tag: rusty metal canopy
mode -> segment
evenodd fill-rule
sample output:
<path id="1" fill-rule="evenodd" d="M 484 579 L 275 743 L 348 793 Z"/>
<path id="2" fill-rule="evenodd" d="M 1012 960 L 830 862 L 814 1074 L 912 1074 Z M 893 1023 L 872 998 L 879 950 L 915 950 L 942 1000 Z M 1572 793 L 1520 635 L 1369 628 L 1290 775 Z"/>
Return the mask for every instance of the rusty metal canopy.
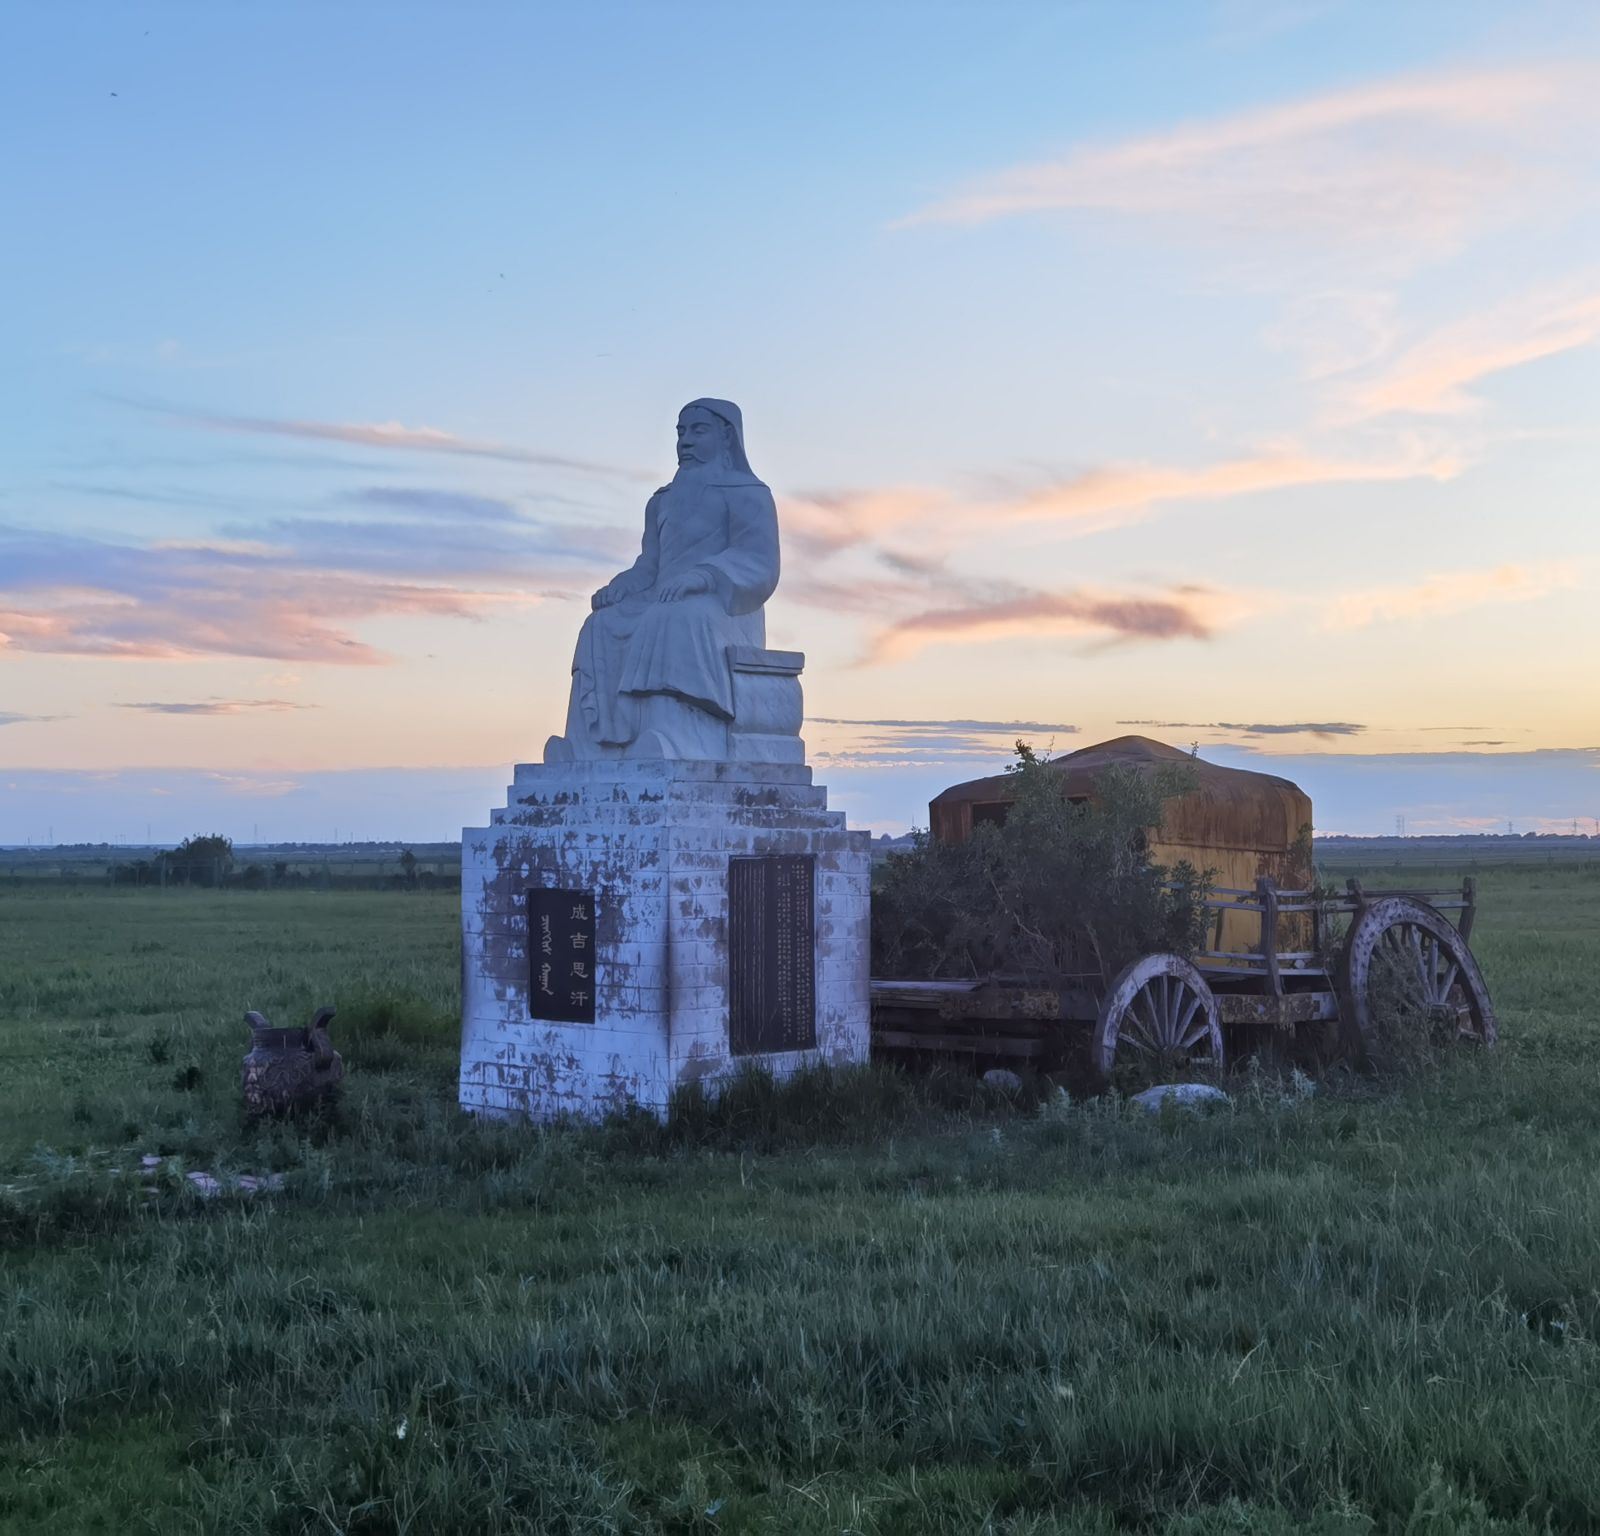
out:
<path id="1" fill-rule="evenodd" d="M 1125 766 L 1149 773 L 1164 765 L 1187 764 L 1197 782 L 1194 790 L 1167 805 L 1159 843 L 1199 850 L 1238 850 L 1264 854 L 1289 852 L 1312 822 L 1311 799 L 1293 782 L 1273 775 L 1206 762 L 1181 749 L 1141 736 L 1131 734 L 1051 759 L 1047 767 L 1061 776 L 1064 792 L 1071 797 L 1093 798 L 1096 778 L 1111 766 Z M 939 841 L 960 842 L 970 836 L 974 821 L 998 820 L 1011 798 L 1011 775 L 1003 773 L 951 786 L 929 802 L 930 830 Z"/>

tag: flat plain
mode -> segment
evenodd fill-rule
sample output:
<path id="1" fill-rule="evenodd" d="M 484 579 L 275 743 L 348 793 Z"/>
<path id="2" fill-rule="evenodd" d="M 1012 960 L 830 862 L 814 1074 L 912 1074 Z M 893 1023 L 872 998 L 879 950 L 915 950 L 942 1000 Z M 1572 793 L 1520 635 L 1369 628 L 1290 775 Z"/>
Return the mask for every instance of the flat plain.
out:
<path id="1" fill-rule="evenodd" d="M 1600 864 L 1484 870 L 1477 950 L 1501 1014 L 1502 1045 L 1393 1083 L 1331 1074 L 1312 1095 L 1272 1074 L 1235 1073 L 1229 1111 L 1152 1117 L 1113 1102 L 1013 1104 L 962 1081 L 861 1072 L 776 1094 L 750 1083 L 717 1109 L 690 1105 L 678 1122 L 536 1129 L 467 1123 L 453 1110 L 459 958 L 455 894 L 6 888 L 0 895 L 0 1524 L 4 1532 L 958 1532 L 1401 1533 L 1592 1531 L 1600 1517 Z M 311 1128 L 241 1126 L 236 1105 L 247 1006 L 294 1024 L 326 1001 L 350 1072 L 341 1109 Z M 201 1196 L 182 1174 L 282 1173 L 277 1193 Z"/>

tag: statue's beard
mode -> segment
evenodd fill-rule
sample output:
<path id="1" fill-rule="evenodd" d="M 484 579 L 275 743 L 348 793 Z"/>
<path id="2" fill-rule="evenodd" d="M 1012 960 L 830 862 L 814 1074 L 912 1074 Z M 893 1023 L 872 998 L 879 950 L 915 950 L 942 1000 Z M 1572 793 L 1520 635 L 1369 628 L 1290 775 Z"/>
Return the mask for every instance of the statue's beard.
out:
<path id="1" fill-rule="evenodd" d="M 675 475 L 675 480 L 692 479 L 704 477 L 712 473 L 727 470 L 728 464 L 726 456 L 720 454 L 708 462 L 703 462 L 693 459 L 680 463 Z"/>

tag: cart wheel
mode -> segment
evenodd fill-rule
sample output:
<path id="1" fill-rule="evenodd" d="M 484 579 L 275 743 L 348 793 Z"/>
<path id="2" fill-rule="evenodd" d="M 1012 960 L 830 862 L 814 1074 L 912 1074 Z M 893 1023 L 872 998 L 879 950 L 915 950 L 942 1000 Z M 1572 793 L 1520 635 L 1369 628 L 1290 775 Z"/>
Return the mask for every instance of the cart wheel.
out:
<path id="1" fill-rule="evenodd" d="M 1122 1062 L 1165 1072 L 1192 1063 L 1220 1071 L 1225 1061 L 1217 1002 L 1200 972 L 1182 956 L 1159 952 L 1133 961 L 1118 974 L 1101 1002 L 1092 1043 L 1093 1064 L 1102 1078 L 1109 1078 L 1120 1053 Z"/>
<path id="2" fill-rule="evenodd" d="M 1375 1038 L 1373 1029 L 1381 1014 L 1392 1012 L 1403 1022 L 1412 1020 L 1434 1045 L 1468 1041 L 1491 1046 L 1498 1036 L 1494 1011 L 1478 965 L 1457 929 L 1440 912 L 1412 898 L 1392 896 L 1375 898 L 1360 912 L 1347 939 L 1341 967 L 1341 1025 L 1346 1053 L 1359 1062 L 1367 1059 Z"/>

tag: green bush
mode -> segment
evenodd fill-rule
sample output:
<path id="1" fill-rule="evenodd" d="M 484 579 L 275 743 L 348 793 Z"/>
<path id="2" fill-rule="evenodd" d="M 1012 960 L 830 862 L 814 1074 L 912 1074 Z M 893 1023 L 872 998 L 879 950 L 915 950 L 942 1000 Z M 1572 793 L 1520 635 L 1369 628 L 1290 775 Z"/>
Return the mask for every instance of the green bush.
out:
<path id="1" fill-rule="evenodd" d="M 1210 876 L 1184 863 L 1169 869 L 1153 861 L 1149 834 L 1160 826 L 1165 802 L 1194 788 L 1194 773 L 1185 764 L 1144 773 L 1130 766 L 1113 766 L 1098 776 L 1091 799 L 1068 798 L 1050 761 L 1019 740 L 1012 775 L 1009 812 L 1003 822 L 979 824 L 965 844 L 944 844 L 919 833 L 910 852 L 890 855 L 880 872 L 873 899 L 872 959 L 874 974 L 912 978 L 1004 974 L 1042 983 L 1073 974 L 1109 977 L 1138 954 L 1158 951 L 1193 952 L 1205 933 Z"/>

